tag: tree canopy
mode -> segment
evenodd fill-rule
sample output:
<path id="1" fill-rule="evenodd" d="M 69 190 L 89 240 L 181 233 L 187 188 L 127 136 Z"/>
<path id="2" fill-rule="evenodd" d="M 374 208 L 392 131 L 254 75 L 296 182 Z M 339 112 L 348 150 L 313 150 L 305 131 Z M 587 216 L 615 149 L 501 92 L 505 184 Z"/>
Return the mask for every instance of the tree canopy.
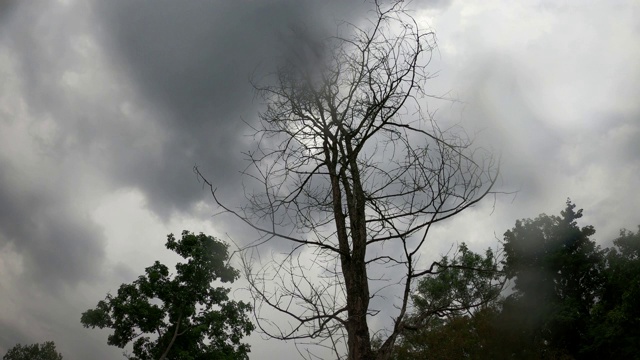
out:
<path id="1" fill-rule="evenodd" d="M 589 335 L 592 339 L 592 343 L 584 351 L 598 358 L 610 358 L 629 359 L 638 357 L 640 344 L 640 226 L 638 232 L 634 233 L 628 230 L 622 230 L 619 237 L 614 240 L 614 246 L 606 251 L 606 269 L 604 273 L 605 281 L 603 288 L 599 296 L 599 301 L 594 308 Z"/>
<path id="2" fill-rule="evenodd" d="M 57 352 L 53 341 L 48 341 L 41 344 L 36 344 L 26 345 L 16 344 L 13 348 L 9 349 L 3 357 L 3 360 L 62 360 L 63 358 L 61 354 Z"/>
<path id="3" fill-rule="evenodd" d="M 403 333 L 400 343 L 396 348 L 394 359 L 399 360 L 408 359 L 475 358 L 476 350 L 483 347 L 487 339 L 482 338 L 486 330 L 489 316 L 495 309 L 495 304 L 504 284 L 499 262 L 491 249 L 487 249 L 484 256 L 473 252 L 463 242 L 452 258 L 445 256 L 436 263 L 434 273 L 421 279 L 418 283 L 412 298 L 414 309 L 407 322 L 409 330 Z"/>
<path id="4" fill-rule="evenodd" d="M 435 263 L 435 269 L 432 274 L 419 280 L 416 289 L 416 293 L 412 298 L 415 312 L 418 317 L 413 319 L 419 323 L 426 323 L 434 317 L 447 317 L 468 314 L 473 310 L 488 304 L 498 297 L 502 289 L 502 274 L 499 270 L 499 265 L 491 249 L 487 249 L 484 256 L 472 252 L 463 242 L 452 259 L 444 255 L 441 261 Z"/>
<path id="5" fill-rule="evenodd" d="M 592 238 L 595 233 L 593 226 L 577 226 L 583 212 L 568 200 L 560 216 L 541 215 L 534 219 L 517 220 L 515 227 L 504 233 L 504 258 L 499 276 L 514 287 L 500 297 L 493 297 L 482 306 L 465 313 L 450 312 L 445 316 L 435 318 L 417 331 L 405 334 L 393 353 L 396 360 L 416 358 L 430 359 L 470 358 L 477 359 L 528 359 L 637 358 L 640 348 L 640 234 L 623 229 L 611 248 L 601 249 Z M 446 270 L 454 276 L 426 278 L 417 286 L 412 317 L 420 317 L 431 304 L 438 304 L 444 294 L 455 294 L 466 268 L 451 267 Z M 477 291 L 486 287 L 486 280 L 474 283 Z"/>
<path id="6" fill-rule="evenodd" d="M 565 208 L 559 216 L 541 215 L 533 220 L 529 219 L 517 221 L 515 227 L 504 234 L 505 270 L 508 279 L 514 279 L 516 293 L 509 296 L 504 307 L 517 313 L 529 336 L 537 341 L 540 348 L 549 347 L 565 350 L 574 355 L 579 353 L 579 344 L 584 344 L 588 335 L 588 322 L 591 311 L 596 303 L 603 284 L 604 253 L 591 237 L 595 232 L 593 226 L 578 227 L 576 220 L 582 218 L 582 210 L 575 211 L 576 206 L 568 200 Z"/>
<path id="7" fill-rule="evenodd" d="M 176 275 L 170 274 L 168 267 L 157 261 L 145 269 L 145 273 L 132 283 L 121 285 L 116 296 L 108 294 L 104 300 L 98 302 L 96 308 L 88 310 L 82 314 L 81 321 L 85 327 L 111 328 L 113 332 L 108 338 L 108 344 L 123 348 L 133 341 L 133 355 L 128 358 L 138 360 L 173 359 L 248 359 L 249 346 L 241 342 L 242 337 L 250 334 L 254 327 L 246 315 L 251 309 L 250 304 L 229 299 L 229 288 L 213 287 L 212 282 L 218 280 L 224 283 L 231 283 L 238 278 L 239 272 L 228 265 L 228 245 L 210 236 L 183 231 L 181 240 L 176 240 L 173 234 L 168 235 L 166 247 L 189 261 L 175 265 Z"/>

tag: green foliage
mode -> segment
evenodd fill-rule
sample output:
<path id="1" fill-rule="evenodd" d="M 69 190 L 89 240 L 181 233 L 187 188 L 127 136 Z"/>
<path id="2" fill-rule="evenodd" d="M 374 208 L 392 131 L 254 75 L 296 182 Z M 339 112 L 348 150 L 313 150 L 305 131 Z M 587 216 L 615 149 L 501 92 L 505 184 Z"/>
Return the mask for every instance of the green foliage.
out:
<path id="1" fill-rule="evenodd" d="M 491 358 L 496 357 L 487 357 L 487 349 L 494 347 L 492 343 L 497 337 L 487 335 L 495 333 L 492 321 L 497 310 L 491 306 L 486 306 L 468 315 L 456 315 L 445 318 L 434 318 L 426 328 L 406 333 L 397 347 L 393 359 L 398 360 L 423 359 L 427 360 L 436 359 L 468 359 Z"/>
<path id="2" fill-rule="evenodd" d="M 508 279 L 514 279 L 516 292 L 509 297 L 505 303 L 503 312 L 513 312 L 505 317 L 514 319 L 523 337 L 533 340 L 532 346 L 551 351 L 557 349 L 564 350 L 575 356 L 579 353 L 579 345 L 587 341 L 590 312 L 595 304 L 603 284 L 604 252 L 589 238 L 596 232 L 592 226 L 578 227 L 576 220 L 582 217 L 582 210 L 575 211 L 576 206 L 568 200 L 565 210 L 558 216 L 541 215 L 534 220 L 529 219 L 518 221 L 513 229 L 506 232 L 504 238 L 505 260 L 505 271 Z"/>
<path id="3" fill-rule="evenodd" d="M 591 324 L 592 343 L 585 348 L 585 353 L 597 358 L 610 358 L 629 359 L 638 357 L 640 340 L 640 226 L 637 234 L 627 230 L 622 230 L 619 237 L 614 242 L 614 248 L 609 249 L 606 255 L 606 281 L 602 292 L 600 301 L 595 307 Z"/>
<path id="4" fill-rule="evenodd" d="M 110 328 L 114 331 L 108 338 L 108 344 L 122 348 L 133 341 L 133 355 L 130 359 L 142 360 L 161 359 L 248 359 L 249 345 L 241 343 L 242 337 L 249 334 L 255 328 L 246 315 L 251 309 L 250 304 L 228 300 L 229 288 L 213 287 L 211 283 L 217 280 L 231 283 L 239 277 L 238 272 L 227 264 L 229 254 L 227 245 L 210 236 L 202 234 L 196 235 L 184 230 L 181 240 L 176 240 L 171 233 L 165 246 L 189 261 L 176 264 L 176 274 L 172 276 L 167 267 L 157 261 L 151 266 L 134 283 L 121 285 L 116 296 L 109 294 L 92 309 L 82 313 L 81 322 L 86 327 Z"/>
<path id="5" fill-rule="evenodd" d="M 504 233 L 504 279 L 515 285 L 511 294 L 505 298 L 496 299 L 490 285 L 498 280 L 480 272 L 468 272 L 469 268 L 497 269 L 491 265 L 494 261 L 489 253 L 484 259 L 461 248 L 461 256 L 455 261 L 449 262 L 446 258 L 441 261 L 444 271 L 419 283 L 414 297 L 416 310 L 411 319 L 423 319 L 422 328 L 404 334 L 394 353 L 394 359 L 573 359 L 599 358 L 606 359 L 637 359 L 640 352 L 640 242 L 640 226 L 637 234 L 623 229 L 613 248 L 603 250 L 590 238 L 596 232 L 592 226 L 578 227 L 576 220 L 582 218 L 582 210 L 577 210 L 575 205 L 568 201 L 560 216 L 541 215 L 534 219 L 518 220 L 514 228 Z M 473 303 L 483 303 L 476 311 L 465 313 L 463 309 Z M 430 318 L 423 315 L 430 313 L 439 316 Z"/>
<path id="6" fill-rule="evenodd" d="M 42 344 L 23 345 L 17 344 L 12 348 L 3 356 L 3 360 L 62 360 L 63 358 L 61 354 L 56 351 L 54 341 L 48 341 Z"/>
<path id="7" fill-rule="evenodd" d="M 434 315 L 440 316 L 461 315 L 476 307 L 486 304 L 497 297 L 502 289 L 502 284 L 499 280 L 501 276 L 496 259 L 491 249 L 487 250 L 484 257 L 469 250 L 463 242 L 459 247 L 457 256 L 450 260 L 446 255 L 438 262 L 434 276 L 422 278 L 418 283 L 417 292 L 412 298 L 417 313 L 425 320 Z"/>
<path id="8" fill-rule="evenodd" d="M 396 359 L 459 359 L 472 356 L 484 341 L 480 336 L 484 331 L 486 315 L 494 311 L 493 306 L 502 289 L 501 273 L 498 267 L 498 263 L 492 251 L 488 249 L 484 256 L 474 253 L 463 242 L 454 258 L 443 257 L 437 264 L 433 275 L 420 280 L 413 298 L 414 312 L 407 322 L 408 331 L 404 333 L 394 355 Z"/>

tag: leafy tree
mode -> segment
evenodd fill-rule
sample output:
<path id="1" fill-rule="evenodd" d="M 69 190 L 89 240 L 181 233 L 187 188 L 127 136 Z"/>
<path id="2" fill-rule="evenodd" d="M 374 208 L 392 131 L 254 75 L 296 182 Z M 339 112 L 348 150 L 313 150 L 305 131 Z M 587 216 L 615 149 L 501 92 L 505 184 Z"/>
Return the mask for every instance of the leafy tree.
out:
<path id="1" fill-rule="evenodd" d="M 395 348 L 394 360 L 403 360 L 422 359 L 427 360 L 458 359 L 505 359 L 512 358 L 512 350 L 509 345 L 508 338 L 510 334 L 502 331 L 498 326 L 497 319 L 499 315 L 499 307 L 497 301 L 488 304 L 468 315 L 454 315 L 443 318 L 434 318 L 427 327 L 418 331 L 408 333 L 402 337 L 400 344 Z M 515 357 L 519 359 L 528 359 L 523 357 Z"/>
<path id="2" fill-rule="evenodd" d="M 597 300 L 603 284 L 604 252 L 589 238 L 596 232 L 592 226 L 578 227 L 576 220 L 582 217 L 582 210 L 575 211 L 576 206 L 567 200 L 566 207 L 559 216 L 548 216 L 543 214 L 533 220 L 529 219 L 517 221 L 515 227 L 504 234 L 504 247 L 506 259 L 504 268 L 508 278 L 514 280 L 515 292 L 506 299 L 503 308 L 503 316 L 518 325 L 513 329 L 521 332 L 521 339 L 529 339 L 530 344 L 522 349 L 542 349 L 539 351 L 565 351 L 576 357 L 581 345 L 587 343 L 590 313 Z"/>
<path id="3" fill-rule="evenodd" d="M 592 358 L 605 358 L 628 359 L 637 358 L 640 350 L 640 226 L 637 234 L 627 230 L 622 230 L 619 237 L 614 242 L 614 247 L 608 250 L 606 256 L 605 283 L 600 299 L 594 308 L 591 326 L 591 333 L 593 340 L 584 349 L 584 353 Z"/>
<path id="4" fill-rule="evenodd" d="M 469 250 L 466 244 L 462 243 L 459 247 L 458 252 L 451 261 L 446 255 L 440 261 L 435 263 L 431 276 L 423 278 L 418 282 L 416 293 L 412 298 L 417 317 L 413 317 L 413 321 L 426 322 L 434 315 L 440 317 L 470 314 L 473 309 L 487 305 L 496 300 L 501 292 L 503 283 L 502 279 L 502 273 L 498 268 L 498 263 L 491 249 L 487 249 L 484 257 Z"/>
<path id="5" fill-rule="evenodd" d="M 83 313 L 80 320 L 85 327 L 111 328 L 113 332 L 108 338 L 108 344 L 122 348 L 133 341 L 133 355 L 128 358 L 139 360 L 164 359 L 248 359 L 249 345 L 241 343 L 241 338 L 255 329 L 245 313 L 251 310 L 251 306 L 241 301 L 228 300 L 229 288 L 213 287 L 211 282 L 218 280 L 231 283 L 238 278 L 238 271 L 228 265 L 228 245 L 210 236 L 183 231 L 181 240 L 176 240 L 173 234 L 168 235 L 166 247 L 189 261 L 176 264 L 176 274 L 172 276 L 166 266 L 157 261 L 151 266 L 134 283 L 121 285 L 116 296 L 109 294 L 96 307 Z"/>
<path id="6" fill-rule="evenodd" d="M 407 328 L 412 330 L 404 333 L 399 344 L 394 351 L 394 359 L 449 359 L 478 358 L 484 350 L 485 354 L 491 338 L 487 334 L 493 331 L 491 322 L 497 310 L 497 301 L 504 284 L 499 265 L 491 249 L 487 250 L 484 256 L 471 252 L 463 242 L 454 258 L 443 257 L 441 261 L 434 263 L 434 274 L 420 280 L 416 288 L 413 298 L 414 309 L 407 323 Z"/>
<path id="7" fill-rule="evenodd" d="M 210 188 L 215 202 L 226 212 L 236 216 L 259 233 L 251 251 L 273 239 L 289 242 L 291 251 L 268 262 L 259 262 L 260 250 L 246 252 L 246 274 L 259 313 L 265 307 L 282 314 L 282 321 L 264 321 L 258 315 L 258 324 L 267 334 L 279 339 L 311 339 L 318 344 L 334 350 L 336 358 L 361 359 L 387 359 L 398 336 L 404 331 L 412 283 L 430 273 L 429 264 L 418 261 L 433 224 L 453 217 L 482 200 L 491 190 L 498 176 L 497 162 L 489 153 L 472 147 L 472 141 L 458 127 L 440 129 L 428 111 L 422 111 L 431 75 L 427 70 L 435 40 L 433 33 L 424 29 L 410 14 L 403 0 L 387 2 L 373 1 L 372 17 L 360 25 L 344 21 L 335 36 L 319 41 L 302 41 L 275 72 L 274 79 L 255 86 L 267 105 L 256 128 L 256 149 L 247 153 L 250 164 L 246 172 L 258 191 L 247 189 L 248 205 L 237 208 L 222 200 L 214 185 L 196 171 Z M 369 322 L 375 315 L 394 321 L 379 349 L 373 352 Z M 373 305 L 386 291 L 392 292 L 393 310 L 380 311 Z M 302 256 L 312 256 L 314 261 L 306 261 Z"/>
<path id="8" fill-rule="evenodd" d="M 482 290 L 487 288 L 489 278 L 471 282 L 470 291 L 458 285 L 466 269 L 480 266 L 449 267 L 438 276 L 421 280 L 414 298 L 416 309 L 411 319 L 429 319 L 413 332 L 404 334 L 400 345 L 395 348 L 394 359 L 531 359 L 635 359 L 640 351 L 640 241 L 640 230 L 636 233 L 623 229 L 611 248 L 602 250 L 590 238 L 595 232 L 592 226 L 578 227 L 576 220 L 582 216 L 582 210 L 575 211 L 575 205 L 569 201 L 560 216 L 541 215 L 535 219 L 519 220 L 513 229 L 506 232 L 504 246 L 505 253 L 504 274 L 515 285 L 513 294 L 484 303 L 478 310 L 467 314 L 446 305 L 460 301 L 451 299 L 481 299 Z M 439 263 L 446 265 L 457 265 L 456 261 L 449 263 L 445 259 Z M 432 309 L 455 310 L 440 313 Z M 439 314 L 430 319 L 423 314 Z M 459 258 L 479 259 L 474 255 Z"/>
<path id="9" fill-rule="evenodd" d="M 62 360 L 63 358 L 61 354 L 57 352 L 53 341 L 48 341 L 42 344 L 37 344 L 25 345 L 17 344 L 12 348 L 3 356 L 3 360 Z"/>

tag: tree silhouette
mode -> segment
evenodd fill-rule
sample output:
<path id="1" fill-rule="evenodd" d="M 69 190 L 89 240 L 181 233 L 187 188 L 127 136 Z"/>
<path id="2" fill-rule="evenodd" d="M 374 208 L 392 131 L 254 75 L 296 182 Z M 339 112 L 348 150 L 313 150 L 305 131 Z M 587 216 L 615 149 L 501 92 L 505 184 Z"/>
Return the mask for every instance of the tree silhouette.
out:
<path id="1" fill-rule="evenodd" d="M 247 153 L 250 165 L 245 174 L 259 190 L 245 189 L 248 201 L 245 206 L 234 207 L 225 202 L 212 184 L 195 168 L 196 172 L 210 188 L 214 201 L 226 212 L 234 215 L 258 232 L 260 237 L 245 250 L 263 249 L 265 244 L 274 239 L 290 242 L 290 249 L 283 255 L 274 254 L 272 260 L 262 261 L 259 252 L 245 251 L 245 271 L 252 290 L 259 328 L 274 338 L 307 341 L 332 349 L 338 358 L 359 359 L 389 358 L 395 340 L 404 329 L 413 281 L 437 270 L 418 261 L 432 225 L 450 218 L 475 204 L 489 194 L 498 176 L 497 162 L 488 152 L 472 148 L 472 142 L 460 128 L 440 129 L 429 113 L 422 110 L 421 102 L 427 95 L 426 84 L 431 75 L 427 70 L 434 44 L 434 34 L 423 30 L 399 0 L 386 5 L 376 2 L 371 17 L 364 26 L 344 22 L 336 36 L 297 50 L 275 74 L 275 81 L 255 86 L 267 105 L 256 131 L 256 149 Z M 372 351 L 369 319 L 381 314 L 394 320 L 380 348 Z M 393 294 L 383 302 L 396 307 L 392 312 L 371 307 L 373 301 L 385 291 Z M 261 311 L 269 308 L 277 311 L 278 319 L 269 318 Z"/>
<path id="2" fill-rule="evenodd" d="M 248 359 L 249 346 L 240 341 L 254 329 L 246 314 L 251 308 L 248 304 L 228 299 L 229 288 L 213 287 L 212 281 L 232 282 L 238 278 L 238 271 L 228 265 L 228 245 L 202 233 L 198 235 L 184 231 L 180 240 L 169 234 L 166 247 L 189 261 L 176 264 L 176 275 L 170 276 L 168 267 L 156 261 L 134 283 L 121 285 L 116 296 L 108 295 L 105 300 L 100 301 L 95 309 L 88 310 L 82 314 L 81 321 L 85 327 L 111 328 L 113 332 L 108 339 L 108 343 L 122 348 L 133 341 L 133 355 L 128 358 L 137 360 L 168 359 Z"/>
<path id="3" fill-rule="evenodd" d="M 589 318 L 593 307 L 596 303 L 603 283 L 603 273 L 604 267 L 603 252 L 590 237 L 596 232 L 593 226 L 578 227 L 576 220 L 582 218 L 582 210 L 575 210 L 575 205 L 568 199 L 565 207 L 560 216 L 550 216 L 543 214 L 535 219 L 518 220 L 515 227 L 505 233 L 505 271 L 508 278 L 515 280 L 515 293 L 509 296 L 505 303 L 505 312 L 511 311 L 529 338 L 535 340 L 541 349 L 547 347 L 566 351 L 574 356 L 578 356 L 580 344 L 585 343 L 588 336 Z"/>
<path id="4" fill-rule="evenodd" d="M 3 360 L 62 360 L 63 358 L 61 354 L 57 352 L 53 341 L 48 341 L 42 344 L 36 344 L 26 345 L 16 344 L 13 348 L 9 349 L 3 357 Z"/>

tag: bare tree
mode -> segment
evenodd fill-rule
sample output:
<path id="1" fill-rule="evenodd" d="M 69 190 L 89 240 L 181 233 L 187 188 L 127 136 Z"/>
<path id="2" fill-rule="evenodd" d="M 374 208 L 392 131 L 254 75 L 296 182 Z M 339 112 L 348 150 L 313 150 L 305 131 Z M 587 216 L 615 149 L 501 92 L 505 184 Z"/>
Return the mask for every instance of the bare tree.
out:
<path id="1" fill-rule="evenodd" d="M 497 161 L 487 152 L 472 147 L 472 142 L 459 127 L 442 130 L 420 106 L 428 95 L 425 86 L 430 75 L 427 69 L 435 43 L 434 33 L 422 30 L 400 0 L 387 5 L 376 2 L 371 19 L 363 26 L 344 22 L 338 35 L 298 51 L 276 73 L 276 82 L 255 86 L 267 105 L 256 133 L 257 149 L 247 153 L 250 165 L 245 174 L 261 185 L 258 191 L 245 190 L 248 202 L 244 207 L 234 208 L 225 203 L 210 182 L 194 169 L 210 188 L 215 202 L 226 212 L 233 214 L 258 232 L 260 238 L 247 249 L 264 248 L 265 243 L 275 239 L 291 243 L 289 251 L 262 262 L 256 252 L 245 252 L 245 271 L 254 297 L 258 327 L 274 338 L 304 340 L 331 348 L 338 358 L 357 359 L 388 359 L 396 338 L 405 328 L 413 280 L 436 271 L 433 264 L 421 268 L 418 260 L 432 225 L 452 217 L 481 200 L 490 193 L 498 175 Z M 393 312 L 381 314 L 394 321 L 380 348 L 373 351 L 369 321 L 382 313 L 370 304 L 385 286 L 394 286 Z M 262 315 L 265 308 L 277 311 L 278 319 Z"/>

